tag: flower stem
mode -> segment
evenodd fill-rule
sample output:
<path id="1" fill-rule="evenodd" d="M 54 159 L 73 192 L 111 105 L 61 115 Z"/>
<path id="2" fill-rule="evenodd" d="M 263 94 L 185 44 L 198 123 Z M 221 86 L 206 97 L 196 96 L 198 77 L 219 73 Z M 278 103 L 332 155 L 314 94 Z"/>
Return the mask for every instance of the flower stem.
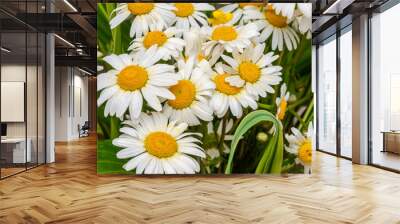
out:
<path id="1" fill-rule="evenodd" d="M 225 136 L 226 126 L 227 115 L 224 116 L 222 121 L 222 125 L 221 134 L 218 144 L 218 148 L 220 152 L 221 156 L 223 152 L 223 144 Z"/>
<path id="2" fill-rule="evenodd" d="M 264 104 L 262 103 L 258 103 L 258 106 L 263 109 L 269 110 L 271 113 L 273 111 L 274 107 L 273 105 Z"/>

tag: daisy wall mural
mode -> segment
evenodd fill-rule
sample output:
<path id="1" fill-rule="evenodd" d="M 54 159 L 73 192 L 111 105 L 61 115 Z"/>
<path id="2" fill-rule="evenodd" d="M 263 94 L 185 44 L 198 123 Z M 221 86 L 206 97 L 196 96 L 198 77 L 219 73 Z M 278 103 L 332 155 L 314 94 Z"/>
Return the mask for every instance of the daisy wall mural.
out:
<path id="1" fill-rule="evenodd" d="M 98 115 L 98 162 L 97 169 L 99 174 L 224 174 L 241 173 L 272 174 L 291 173 L 310 173 L 313 154 L 313 98 L 311 76 L 311 4 L 281 3 L 181 3 L 108 3 L 98 4 L 98 75 L 97 79 Z"/>

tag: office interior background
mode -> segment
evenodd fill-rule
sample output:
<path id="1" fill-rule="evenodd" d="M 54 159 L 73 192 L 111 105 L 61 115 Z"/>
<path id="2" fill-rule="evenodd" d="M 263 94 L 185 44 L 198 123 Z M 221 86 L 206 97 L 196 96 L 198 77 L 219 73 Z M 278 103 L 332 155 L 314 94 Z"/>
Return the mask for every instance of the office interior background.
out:
<path id="1" fill-rule="evenodd" d="M 1 74 L 1 134 L 2 138 L 0 148 L 0 175 L 2 179 L 46 163 L 55 162 L 54 147 L 55 142 L 64 142 L 78 139 L 83 126 L 89 127 L 89 131 L 94 131 L 96 122 L 96 114 L 95 110 L 96 102 L 96 1 L 77 1 L 75 5 L 67 4 L 63 1 L 22 1 L 6 0 L 0 2 L 0 16 Z"/>
<path id="2" fill-rule="evenodd" d="M 391 223 L 398 221 L 398 203 L 389 198 L 398 195 L 399 184 L 400 162 L 400 71 L 398 56 L 400 32 L 397 28 L 400 20 L 400 5 L 398 0 L 311 0 L 313 7 L 312 29 L 313 55 L 313 80 L 315 104 L 315 137 L 317 160 L 313 168 L 317 171 L 313 178 L 306 176 L 309 185 L 303 185 L 303 190 L 311 189 L 311 182 L 316 182 L 317 186 L 312 193 L 322 191 L 327 194 L 316 194 L 319 198 L 344 192 L 356 199 L 354 204 L 361 202 L 358 196 L 374 200 L 379 197 L 388 204 L 381 215 L 393 218 L 381 219 L 375 213 L 383 210 L 373 210 L 383 204 L 357 204 L 370 206 L 362 216 Z M 81 178 L 94 177 L 90 182 L 102 183 L 106 181 L 95 174 L 96 86 L 96 47 L 96 0 L 0 0 L 0 64 L 1 98 L 0 191 L 8 192 L 7 183 L 29 183 L 29 178 L 47 177 L 53 174 L 60 178 L 69 178 L 67 170 L 72 173 L 88 169 L 91 174 L 85 173 Z M 326 216 L 336 222 L 358 222 L 356 218 L 343 211 L 342 216 L 333 218 L 332 214 Z M 79 182 L 74 190 L 85 192 L 87 182 L 67 179 L 68 183 Z M 144 179 L 134 183 L 140 186 L 146 182 L 157 184 L 155 179 Z M 201 180 L 184 183 L 185 179 L 173 179 L 178 184 L 198 184 Z M 338 206 L 350 205 L 337 199 Z M 369 179 L 361 183 L 352 182 L 363 178 Z M 363 188 L 362 193 L 353 192 L 356 188 Z M 363 197 L 375 193 L 381 196 Z M 59 173 L 53 171 L 61 164 Z M 114 180 L 122 181 L 126 177 L 119 177 Z M 69 211 L 77 215 L 78 209 Z M 207 184 L 218 180 L 206 180 Z M 301 180 L 295 178 L 294 185 Z M 122 183 L 121 189 L 128 191 Z M 305 216 L 310 213 L 303 209 Z M 341 210 L 335 207 L 332 212 Z M 318 205 L 316 198 L 312 203 Z M 304 199 L 303 204 L 311 202 Z M 324 210 L 321 215 L 329 214 Z M 380 186 L 374 186 L 375 180 Z M 345 188 L 340 188 L 342 181 Z M 149 188 L 152 193 L 157 190 Z M 146 196 L 152 195 L 146 191 Z M 261 179 L 268 183 L 268 179 Z"/>

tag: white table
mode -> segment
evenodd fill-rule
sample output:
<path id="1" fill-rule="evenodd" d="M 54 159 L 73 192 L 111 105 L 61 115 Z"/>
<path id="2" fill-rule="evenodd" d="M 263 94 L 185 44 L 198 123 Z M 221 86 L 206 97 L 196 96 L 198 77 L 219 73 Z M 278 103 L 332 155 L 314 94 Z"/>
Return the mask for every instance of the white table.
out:
<path id="1" fill-rule="evenodd" d="M 31 148 L 32 142 L 30 138 L 27 138 L 27 143 L 26 152 L 25 149 L 25 138 L 4 138 L 6 139 L 1 139 L 1 144 L 8 145 L 12 145 L 14 146 L 13 151 L 13 163 L 22 163 L 31 162 Z"/>

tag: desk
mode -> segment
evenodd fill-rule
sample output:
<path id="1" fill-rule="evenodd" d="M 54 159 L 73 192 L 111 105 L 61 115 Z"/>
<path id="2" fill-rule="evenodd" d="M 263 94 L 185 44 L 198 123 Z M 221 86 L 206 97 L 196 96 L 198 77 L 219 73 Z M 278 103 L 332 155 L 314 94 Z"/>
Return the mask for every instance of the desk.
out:
<path id="1" fill-rule="evenodd" d="M 388 131 L 382 132 L 383 134 L 383 151 L 381 152 L 391 152 L 393 153 L 400 154 L 400 132 Z"/>
<path id="2" fill-rule="evenodd" d="M 31 156 L 32 158 L 31 152 L 31 148 L 32 142 L 30 138 L 27 138 L 27 142 L 26 153 L 25 151 L 25 138 L 4 138 L 6 139 L 1 139 L 2 151 L 3 152 L 10 150 L 10 146 L 14 147 L 12 149 L 11 147 L 12 155 L 12 161 L 8 162 L 15 163 L 20 163 L 31 162 Z M 5 149 L 2 148 L 5 147 Z"/>

